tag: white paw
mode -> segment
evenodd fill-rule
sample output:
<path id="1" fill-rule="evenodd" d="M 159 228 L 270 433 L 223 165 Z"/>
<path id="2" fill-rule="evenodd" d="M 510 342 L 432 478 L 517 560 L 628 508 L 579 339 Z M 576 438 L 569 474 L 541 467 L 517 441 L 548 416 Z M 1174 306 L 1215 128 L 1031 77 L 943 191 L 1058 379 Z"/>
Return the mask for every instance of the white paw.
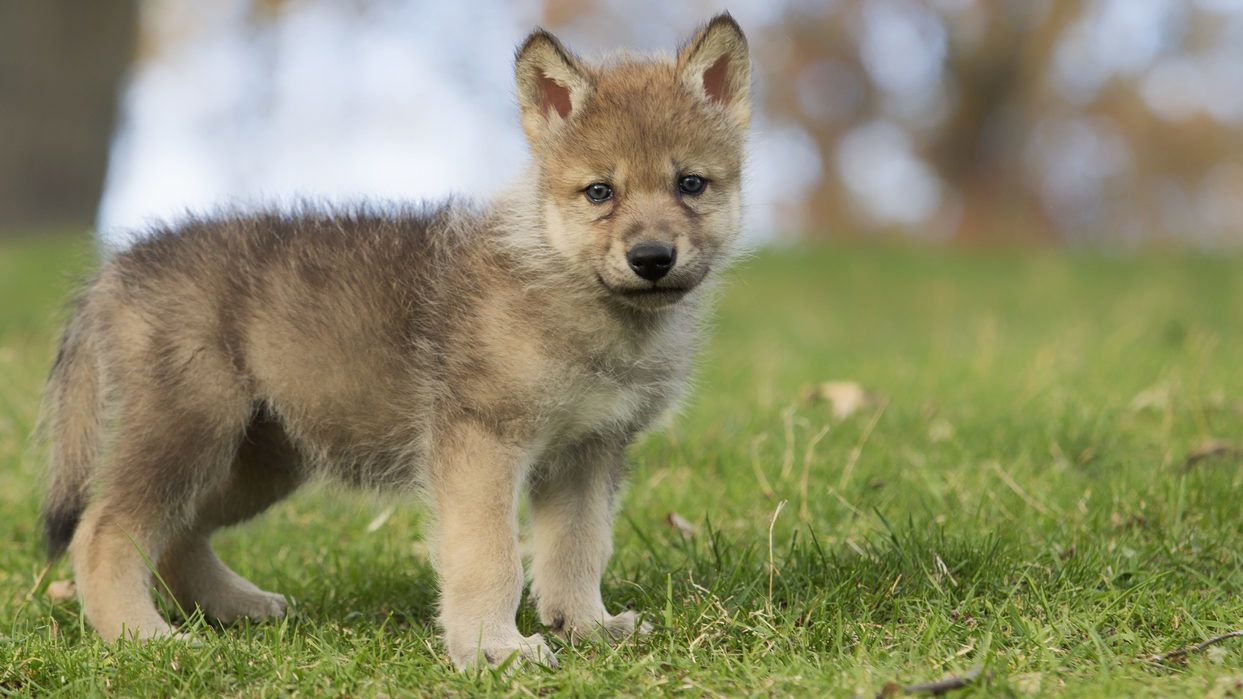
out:
<path id="1" fill-rule="evenodd" d="M 479 643 L 460 643 L 450 644 L 449 650 L 454 665 L 460 670 L 465 670 L 475 666 L 481 659 L 494 667 L 505 663 L 513 658 L 509 667 L 529 662 L 534 662 L 554 668 L 559 667 L 555 656 L 540 634 L 524 637 L 515 632 L 513 636 L 488 639 L 484 639 Z"/>
<path id="2" fill-rule="evenodd" d="M 629 610 L 608 618 L 599 627 L 600 631 L 611 640 L 623 640 L 632 636 L 646 635 L 652 631 L 652 625 L 645 621 L 640 621 L 640 616 L 638 612 Z"/>
<path id="3" fill-rule="evenodd" d="M 571 642 L 579 640 L 600 640 L 608 642 L 618 642 L 637 635 L 644 635 L 651 632 L 652 626 L 646 621 L 641 622 L 637 611 L 625 611 L 615 615 L 609 615 L 601 609 L 596 613 L 578 615 L 573 617 L 559 613 L 541 613 L 541 620 L 561 637 Z"/>

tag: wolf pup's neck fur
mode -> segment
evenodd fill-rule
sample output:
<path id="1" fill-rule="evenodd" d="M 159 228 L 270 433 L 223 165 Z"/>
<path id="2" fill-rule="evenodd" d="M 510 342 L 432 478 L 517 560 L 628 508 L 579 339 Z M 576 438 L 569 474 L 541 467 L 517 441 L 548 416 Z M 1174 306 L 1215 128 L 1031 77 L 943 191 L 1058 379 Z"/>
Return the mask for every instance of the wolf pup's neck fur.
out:
<path id="1" fill-rule="evenodd" d="M 679 396 L 688 378 L 697 331 L 714 274 L 729 262 L 739 236 L 742 145 L 749 122 L 749 56 L 743 32 L 727 14 L 704 26 L 673 58 L 621 57 L 602 64 L 584 63 L 543 30 L 534 32 L 517 52 L 516 75 L 521 121 L 535 159 L 523 178 L 482 210 L 451 204 L 432 210 L 220 216 L 162 229 L 107 261 L 75 304 L 46 392 L 44 424 L 52 445 L 45 526 L 52 555 L 70 550 L 87 620 L 106 638 L 176 635 L 152 604 L 150 560 L 177 603 L 220 619 L 280 617 L 287 601 L 237 576 L 216 557 L 208 543 L 213 530 L 254 516 L 318 473 L 364 487 L 419 492 L 435 517 L 431 545 L 441 585 L 440 619 L 450 660 L 461 667 L 519 657 L 556 664 L 541 636 L 521 636 L 514 622 L 525 579 L 517 544 L 517 500 L 529 495 L 533 528 L 532 592 L 542 623 L 570 638 L 619 639 L 645 629 L 636 612 L 608 613 L 598 587 L 611 550 L 611 523 L 627 445 Z"/>

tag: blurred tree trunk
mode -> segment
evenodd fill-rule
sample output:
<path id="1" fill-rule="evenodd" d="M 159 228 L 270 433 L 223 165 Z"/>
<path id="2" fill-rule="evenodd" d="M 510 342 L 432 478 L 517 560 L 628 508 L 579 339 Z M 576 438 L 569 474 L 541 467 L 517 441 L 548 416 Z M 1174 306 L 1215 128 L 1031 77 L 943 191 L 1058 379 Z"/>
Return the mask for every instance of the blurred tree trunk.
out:
<path id="1" fill-rule="evenodd" d="M 106 172 L 108 153 L 124 78 L 133 57 L 138 26 L 138 0 L 5 0 L 0 3 L 0 234 L 21 229 L 90 224 L 94 219 Z"/>
<path id="2" fill-rule="evenodd" d="M 946 70 L 959 87 L 956 109 L 932 140 L 927 154 L 941 177 L 958 187 L 963 205 L 956 240 L 967 243 L 995 240 L 1034 239 L 1050 242 L 1056 239 L 1057 231 L 1040 206 L 1037 195 L 1023 178 L 1025 136 L 1047 109 L 1044 78 L 1060 38 L 1083 10 L 1078 0 L 1051 0 L 1037 22 L 1030 21 L 1032 12 L 1015 9 L 1025 0 L 986 4 L 988 20 L 983 39 L 968 48 L 951 41 Z M 1020 221 L 1025 230 L 1013 229 Z"/>

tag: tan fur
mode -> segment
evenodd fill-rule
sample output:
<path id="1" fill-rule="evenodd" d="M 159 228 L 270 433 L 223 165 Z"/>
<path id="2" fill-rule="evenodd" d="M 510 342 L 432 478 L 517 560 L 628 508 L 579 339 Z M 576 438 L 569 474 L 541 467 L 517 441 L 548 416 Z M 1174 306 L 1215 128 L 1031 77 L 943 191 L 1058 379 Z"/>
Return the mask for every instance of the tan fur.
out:
<path id="1" fill-rule="evenodd" d="M 158 231 L 105 263 L 76 305 L 48 386 L 45 425 L 53 443 L 50 493 L 44 518 L 53 554 L 69 546 L 87 619 L 106 638 L 152 638 L 176 633 L 152 603 L 153 566 L 174 602 L 221 619 L 280 617 L 286 601 L 241 578 L 216 557 L 209 543 L 214 530 L 252 518 L 317 474 L 373 489 L 421 494 L 433 514 L 432 548 L 441 586 L 441 623 L 449 656 L 458 667 L 518 656 L 556 664 L 542 637 L 520 635 L 514 621 L 524 582 L 518 547 L 518 502 L 530 495 L 535 547 L 530 583 L 541 621 L 565 637 L 617 639 L 646 629 L 635 612 L 609 613 L 599 585 L 611 552 L 611 527 L 628 443 L 680 397 L 688 378 L 713 276 L 733 256 L 741 216 L 740 177 L 749 77 L 745 39 L 732 19 L 722 15 L 701 30 L 676 58 L 624 58 L 594 66 L 571 55 L 549 34 L 537 30 L 520 49 L 516 64 L 519 104 L 535 161 L 525 177 L 482 210 L 454 203 L 433 210 L 221 216 Z M 641 241 L 670 245 L 677 262 L 657 281 L 642 277 L 627 254 Z M 612 198 L 592 203 L 583 190 L 597 181 L 611 186 Z M 678 190 L 688 174 L 708 181 L 699 195 Z"/>

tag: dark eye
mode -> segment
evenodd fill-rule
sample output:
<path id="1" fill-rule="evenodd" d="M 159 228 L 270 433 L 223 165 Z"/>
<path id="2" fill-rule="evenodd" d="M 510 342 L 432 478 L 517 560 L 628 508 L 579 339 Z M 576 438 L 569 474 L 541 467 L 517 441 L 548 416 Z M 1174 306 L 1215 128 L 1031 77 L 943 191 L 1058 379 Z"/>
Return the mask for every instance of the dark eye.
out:
<path id="1" fill-rule="evenodd" d="M 689 195 L 698 195 L 704 191 L 706 184 L 706 180 L 700 176 L 694 175 L 688 175 L 681 178 L 678 183 L 679 192 Z"/>
<path id="2" fill-rule="evenodd" d="M 584 193 L 589 200 L 594 203 L 601 203 L 610 199 L 613 194 L 612 188 L 608 185 L 604 183 L 594 183 L 585 188 Z"/>

